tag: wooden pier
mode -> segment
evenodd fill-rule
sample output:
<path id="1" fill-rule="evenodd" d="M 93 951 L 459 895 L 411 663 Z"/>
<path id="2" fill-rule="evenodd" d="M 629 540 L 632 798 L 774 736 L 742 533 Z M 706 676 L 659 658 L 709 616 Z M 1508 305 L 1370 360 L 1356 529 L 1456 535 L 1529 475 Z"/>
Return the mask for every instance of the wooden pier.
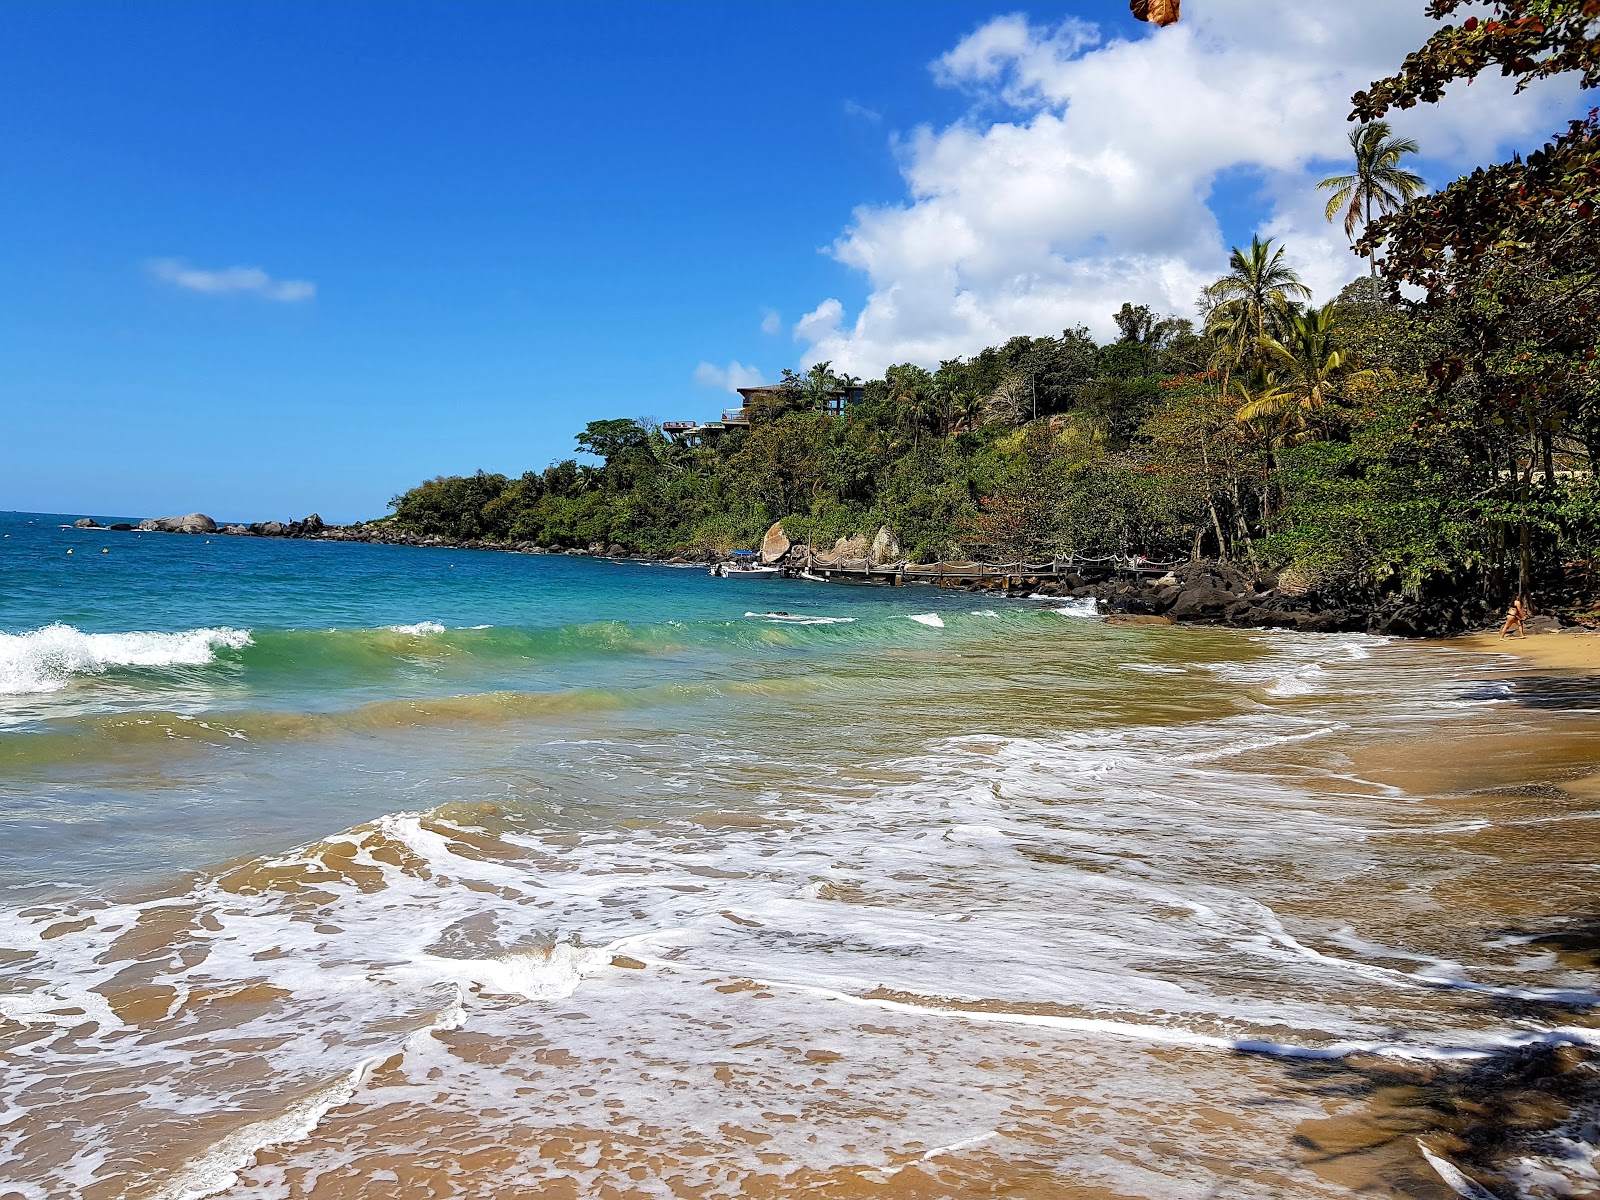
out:
<path id="1" fill-rule="evenodd" d="M 1134 578 L 1165 574 L 1185 561 L 1155 562 L 1140 556 L 1115 555 L 1096 558 L 1073 556 L 1034 563 L 1021 561 L 997 564 L 962 561 L 919 563 L 899 560 L 874 564 L 868 559 L 835 559 L 810 553 L 794 573 L 800 578 L 824 582 L 854 582 L 897 587 L 913 583 L 949 587 L 989 589 L 1006 592 L 1037 588 L 1041 583 L 1057 583 L 1074 576 L 1091 583 L 1117 577 Z"/>

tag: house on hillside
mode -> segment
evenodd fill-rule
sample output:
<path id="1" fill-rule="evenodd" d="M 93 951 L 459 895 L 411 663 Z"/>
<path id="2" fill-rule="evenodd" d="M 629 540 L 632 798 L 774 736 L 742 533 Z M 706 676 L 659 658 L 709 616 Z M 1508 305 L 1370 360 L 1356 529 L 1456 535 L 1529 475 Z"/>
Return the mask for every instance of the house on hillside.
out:
<path id="1" fill-rule="evenodd" d="M 788 388 L 781 384 L 737 388 L 742 402 L 740 407 L 723 410 L 720 420 L 701 423 L 690 421 L 668 421 L 662 423 L 662 430 L 671 439 L 686 445 L 702 444 L 716 439 L 731 429 L 751 427 L 752 420 L 759 424 L 766 414 L 783 412 L 791 402 Z M 861 401 L 865 391 L 859 385 L 835 392 L 821 405 L 821 411 L 840 416 L 848 407 Z"/>

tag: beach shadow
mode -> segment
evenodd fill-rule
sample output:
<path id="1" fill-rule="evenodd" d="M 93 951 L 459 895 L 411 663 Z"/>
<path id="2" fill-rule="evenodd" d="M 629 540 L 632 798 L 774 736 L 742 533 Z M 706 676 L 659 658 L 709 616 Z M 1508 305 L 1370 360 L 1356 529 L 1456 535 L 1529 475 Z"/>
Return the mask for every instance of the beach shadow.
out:
<path id="1" fill-rule="evenodd" d="M 1482 1059 L 1452 1061 L 1406 1060 L 1373 1054 L 1286 1064 L 1286 1073 L 1333 1115 L 1302 1122 L 1295 1140 L 1313 1171 L 1354 1190 L 1383 1190 L 1397 1196 L 1504 1198 L 1522 1196 L 1530 1159 L 1575 1180 L 1586 1179 L 1600 1140 L 1600 1052 L 1580 1039 L 1561 1035 L 1560 1026 L 1573 1026 L 1575 1014 L 1594 1012 L 1595 1000 L 1577 989 L 1568 995 L 1523 997 L 1484 993 L 1469 1002 L 1499 1025 L 1536 1022 L 1558 1032 L 1534 1044 L 1510 1047 Z M 1506 929 L 1498 932 L 1556 952 L 1571 969 L 1600 969 L 1600 914 L 1595 912 L 1547 930 Z M 1573 1192 L 1551 1191 L 1550 1195 L 1589 1194 L 1581 1181 Z"/>
<path id="2" fill-rule="evenodd" d="M 1485 686 L 1494 688 L 1494 696 L 1503 697 L 1526 707 L 1543 710 L 1571 711 L 1600 710 L 1600 676 L 1585 674 L 1574 676 L 1523 676 Z"/>

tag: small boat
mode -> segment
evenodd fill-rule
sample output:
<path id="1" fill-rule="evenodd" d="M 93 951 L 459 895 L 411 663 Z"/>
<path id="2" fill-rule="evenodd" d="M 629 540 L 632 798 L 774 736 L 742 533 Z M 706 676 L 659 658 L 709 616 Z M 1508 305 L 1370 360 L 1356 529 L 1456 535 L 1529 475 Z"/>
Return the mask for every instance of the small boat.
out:
<path id="1" fill-rule="evenodd" d="M 710 573 L 721 578 L 768 579 L 780 576 L 783 570 L 776 566 L 753 564 L 747 565 L 736 563 L 722 562 L 712 566 Z"/>

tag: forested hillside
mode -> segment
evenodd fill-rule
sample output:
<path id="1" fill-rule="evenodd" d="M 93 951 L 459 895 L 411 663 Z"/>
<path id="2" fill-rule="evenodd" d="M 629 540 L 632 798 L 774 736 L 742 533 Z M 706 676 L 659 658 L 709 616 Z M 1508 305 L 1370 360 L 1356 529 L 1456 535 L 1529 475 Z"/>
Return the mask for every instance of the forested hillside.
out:
<path id="1" fill-rule="evenodd" d="M 1403 165 L 1416 144 L 1392 137 L 1384 113 L 1439 98 L 1443 83 L 1494 69 L 1524 80 L 1574 70 L 1588 87 L 1600 81 L 1599 6 L 1579 0 L 1521 0 L 1493 5 L 1497 19 L 1444 26 L 1397 74 L 1355 97 L 1352 171 L 1325 181 L 1330 219 L 1340 221 L 1375 270 L 1318 306 L 1289 266 L 1284 247 L 1261 241 L 1234 250 L 1229 272 L 1201 294 L 1192 319 L 1127 304 L 1115 315 L 1118 338 L 1099 345 L 1080 327 L 1053 337 L 1022 337 L 931 369 L 905 363 L 868 382 L 837 377 L 825 363 L 786 379 L 774 403 L 709 446 L 677 446 L 654 425 L 621 417 L 589 424 L 576 446 L 596 462 L 569 460 L 514 478 L 488 474 L 431 480 L 395 498 L 393 522 L 421 533 L 578 547 L 599 543 L 648 552 L 751 547 L 774 519 L 796 540 L 822 545 L 887 524 L 913 558 L 1035 559 L 1070 552 L 1215 557 L 1292 572 L 1315 586 L 1377 592 L 1445 586 L 1478 590 L 1489 600 L 1533 589 L 1594 554 L 1600 530 L 1593 466 L 1600 449 L 1600 213 L 1600 137 L 1594 112 L 1526 159 L 1479 170 L 1430 195 Z M 846 387 L 863 386 L 863 399 L 836 417 L 822 406 Z M 1436 0 L 1435 15 L 1447 20 L 1458 4 Z"/>

